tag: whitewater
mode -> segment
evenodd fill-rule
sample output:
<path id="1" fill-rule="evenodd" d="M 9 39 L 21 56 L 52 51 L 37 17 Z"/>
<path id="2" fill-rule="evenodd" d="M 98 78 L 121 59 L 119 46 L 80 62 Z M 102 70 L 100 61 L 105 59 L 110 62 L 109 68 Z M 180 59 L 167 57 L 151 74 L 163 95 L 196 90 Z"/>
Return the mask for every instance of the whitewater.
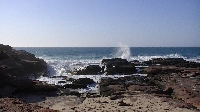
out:
<path id="1" fill-rule="evenodd" d="M 173 48 L 160 48 L 146 47 L 142 48 L 138 47 L 130 47 L 126 45 L 120 45 L 120 47 L 76 47 L 71 47 L 73 48 L 67 47 L 20 47 L 14 49 L 21 50 L 25 50 L 33 54 L 37 57 L 45 60 L 47 64 L 47 67 L 49 72 L 47 77 L 42 76 L 36 80 L 48 82 L 48 84 L 63 85 L 67 84 L 71 84 L 72 82 L 66 80 L 71 78 L 75 79 L 82 78 L 90 78 L 92 79 L 97 83 L 92 85 L 88 85 L 88 89 L 81 89 L 77 90 L 81 93 L 86 92 L 94 92 L 94 93 L 98 92 L 98 83 L 102 77 L 109 77 L 113 78 L 124 77 L 124 75 L 115 74 L 111 75 L 98 74 L 90 75 L 72 75 L 71 72 L 72 70 L 80 68 L 89 65 L 93 64 L 100 65 L 102 59 L 111 58 L 119 58 L 126 59 L 129 61 L 137 60 L 141 62 L 149 60 L 155 58 L 182 58 L 188 61 L 191 61 L 200 62 L 200 48 L 198 47 L 190 48 L 192 47 L 185 47 L 181 48 L 177 47 Z M 143 75 L 145 76 L 147 74 L 131 74 L 134 75 Z M 66 83 L 60 83 L 60 81 L 64 82 Z"/>

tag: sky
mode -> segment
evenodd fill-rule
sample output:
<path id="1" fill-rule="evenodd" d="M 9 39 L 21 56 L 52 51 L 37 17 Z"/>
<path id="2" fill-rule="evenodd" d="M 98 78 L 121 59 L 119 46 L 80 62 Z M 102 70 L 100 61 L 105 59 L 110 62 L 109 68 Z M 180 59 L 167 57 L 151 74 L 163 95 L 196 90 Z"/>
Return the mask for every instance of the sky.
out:
<path id="1" fill-rule="evenodd" d="M 131 47 L 200 47 L 200 0 L 1 0 L 0 5 L 0 44 L 4 44 L 16 47 L 116 47 L 121 43 Z"/>

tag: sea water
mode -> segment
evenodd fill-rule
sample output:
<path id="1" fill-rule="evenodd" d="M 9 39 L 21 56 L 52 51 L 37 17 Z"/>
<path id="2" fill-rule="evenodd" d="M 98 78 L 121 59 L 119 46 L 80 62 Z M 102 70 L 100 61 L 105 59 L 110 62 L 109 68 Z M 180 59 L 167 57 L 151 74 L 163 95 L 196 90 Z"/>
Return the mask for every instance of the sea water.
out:
<path id="1" fill-rule="evenodd" d="M 33 54 L 38 58 L 44 59 L 46 61 L 49 72 L 49 77 L 41 77 L 36 80 L 45 81 L 50 84 L 61 85 L 68 83 L 70 84 L 72 82 L 60 83 L 57 82 L 61 81 L 66 80 L 61 77 L 59 77 L 60 76 L 64 76 L 68 78 L 72 78 L 76 79 L 85 77 L 93 79 L 94 81 L 98 83 L 102 77 L 113 77 L 111 78 L 123 77 L 124 75 L 115 74 L 113 75 L 96 74 L 92 75 L 72 75 L 71 72 L 72 70 L 92 64 L 98 64 L 100 65 L 102 59 L 109 58 L 121 58 L 126 59 L 129 61 L 136 60 L 140 61 L 140 62 L 149 60 L 153 58 L 183 58 L 188 61 L 200 62 L 200 47 L 129 47 L 125 45 L 121 45 L 120 47 L 17 47 L 14 49 L 20 50 L 24 50 Z M 97 92 L 98 85 L 96 84 L 94 85 L 88 85 L 88 89 L 80 89 L 79 92 L 83 92 L 92 91 Z M 53 76 L 58 76 L 58 77 L 54 78 L 50 78 Z M 140 75 L 144 75 L 146 74 L 142 74 Z"/>

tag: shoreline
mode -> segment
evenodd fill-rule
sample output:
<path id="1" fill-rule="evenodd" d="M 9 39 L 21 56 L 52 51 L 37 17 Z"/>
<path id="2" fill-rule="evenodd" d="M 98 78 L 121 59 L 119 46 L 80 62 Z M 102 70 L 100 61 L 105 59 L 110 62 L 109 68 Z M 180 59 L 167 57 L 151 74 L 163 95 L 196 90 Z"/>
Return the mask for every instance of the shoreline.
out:
<path id="1" fill-rule="evenodd" d="M 136 75 L 113 78 L 100 78 L 98 83 L 91 78 L 84 77 L 80 78 L 74 78 L 65 77 L 64 82 L 70 81 L 73 83 L 61 86 L 55 85 L 50 85 L 44 82 L 34 80 L 30 80 L 27 74 L 44 75 L 47 68 L 46 62 L 25 51 L 20 51 L 14 50 L 9 46 L 0 47 L 1 52 L 0 57 L 0 64 L 1 62 L 0 71 L 0 111 L 21 111 L 54 112 L 61 111 L 59 112 L 78 111 L 143 111 L 141 112 L 150 111 L 189 112 L 197 112 L 200 108 L 200 90 L 200 63 L 189 62 L 181 58 L 157 58 L 144 62 L 140 62 L 136 60 L 129 62 L 127 60 L 118 58 L 112 59 L 106 59 L 102 60 L 103 66 L 91 65 L 82 69 L 72 71 L 74 76 L 78 77 L 81 74 L 89 75 L 94 74 L 103 73 L 108 76 L 116 73 L 129 74 L 147 74 L 147 76 L 140 76 Z M 84 93 L 82 94 L 74 90 L 78 88 L 85 88 L 89 84 L 98 84 L 99 93 L 96 94 L 92 93 Z M 146 65 L 138 71 L 135 67 Z M 67 90 L 62 93 L 59 89 Z"/>

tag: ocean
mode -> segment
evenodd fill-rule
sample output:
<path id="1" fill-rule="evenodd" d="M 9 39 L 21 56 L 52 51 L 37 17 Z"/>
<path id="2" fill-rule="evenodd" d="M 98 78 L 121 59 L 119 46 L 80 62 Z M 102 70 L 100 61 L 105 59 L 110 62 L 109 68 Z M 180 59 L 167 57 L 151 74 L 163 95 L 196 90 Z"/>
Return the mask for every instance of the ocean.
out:
<path id="1" fill-rule="evenodd" d="M 55 78 L 51 78 L 51 76 L 65 76 L 69 78 L 74 78 L 87 77 L 91 78 L 97 82 L 99 81 L 101 77 L 107 77 L 109 76 L 103 76 L 103 74 L 86 75 L 82 75 L 76 76 L 71 74 L 70 71 L 76 68 L 78 68 L 89 65 L 90 64 L 100 64 L 101 60 L 107 58 L 121 58 L 129 60 L 127 61 L 137 60 L 142 61 L 140 62 L 149 60 L 153 58 L 183 58 L 188 61 L 200 62 L 200 47 L 133 47 L 123 46 L 121 47 L 15 47 L 14 49 L 20 50 L 24 50 L 33 54 L 38 58 L 44 59 L 47 63 L 49 72 L 49 77 L 41 77 L 37 80 L 45 81 L 49 83 L 50 84 L 52 84 L 61 85 L 57 82 L 64 80 L 60 77 Z M 80 90 L 83 92 L 90 90 L 97 91 L 97 85 L 88 85 L 91 87 L 87 90 Z M 121 76 L 123 75 L 118 75 L 116 74 L 108 77 L 123 77 Z M 70 82 L 65 82 L 68 83 L 72 83 Z"/>
<path id="2" fill-rule="evenodd" d="M 149 60 L 153 58 L 184 58 L 185 60 L 199 62 L 200 56 L 200 47 L 133 47 L 124 46 L 120 47 L 15 47 L 14 49 L 20 50 L 24 50 L 33 54 L 37 57 L 43 59 L 47 62 L 50 73 L 50 75 L 54 76 L 55 75 L 65 75 L 69 73 L 69 71 L 74 69 L 75 68 L 83 66 L 90 64 L 98 64 L 100 63 L 102 59 L 109 58 L 123 58 L 129 60 L 127 61 L 137 60 L 141 61 L 145 61 Z"/>

